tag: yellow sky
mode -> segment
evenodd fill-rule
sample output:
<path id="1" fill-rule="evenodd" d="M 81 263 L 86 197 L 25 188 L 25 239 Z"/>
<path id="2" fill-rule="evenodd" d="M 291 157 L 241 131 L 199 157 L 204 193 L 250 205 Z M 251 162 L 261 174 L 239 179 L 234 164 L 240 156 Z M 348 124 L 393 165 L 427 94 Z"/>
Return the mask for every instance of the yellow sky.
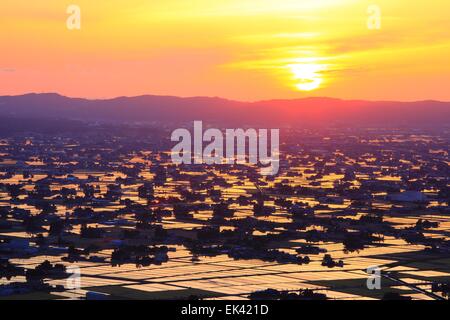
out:
<path id="1" fill-rule="evenodd" d="M 381 100 L 414 100 L 429 99 L 450 100 L 450 16 L 450 1 L 446 0 L 213 0 L 69 0 L 1 0 L 0 5 L 0 56 L 0 94 L 16 94 L 28 92 L 57 92 L 71 96 L 94 97 L 110 97 L 123 95 L 162 94 L 185 96 L 207 95 L 246 100 L 319 96 Z M 70 30 L 66 27 L 67 7 L 73 3 L 81 8 L 81 30 Z M 368 29 L 369 6 L 376 4 L 381 10 L 381 29 Z"/>

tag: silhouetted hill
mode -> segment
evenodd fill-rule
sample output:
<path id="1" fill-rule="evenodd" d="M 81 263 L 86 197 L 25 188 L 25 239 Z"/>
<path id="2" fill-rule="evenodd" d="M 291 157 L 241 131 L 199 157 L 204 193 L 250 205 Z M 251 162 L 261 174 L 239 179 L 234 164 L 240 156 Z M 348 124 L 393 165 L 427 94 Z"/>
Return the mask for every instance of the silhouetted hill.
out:
<path id="1" fill-rule="evenodd" d="M 29 94 L 17 96 L 0 96 L 0 112 L 3 117 L 18 117 L 52 119 L 62 119 L 114 121 L 125 122 L 135 121 L 150 122 L 183 122 L 197 120 L 214 123 L 269 124 L 301 124 L 326 125 L 333 124 L 368 125 L 442 125 L 450 123 L 450 103 L 434 101 L 404 102 L 348 100 L 325 98 L 310 98 L 290 100 L 274 100 L 254 102 L 240 102 L 218 98 L 200 97 L 184 98 L 169 96 L 157 96 L 149 95 L 133 97 L 120 97 L 112 99 L 98 100 L 92 100 L 76 98 L 70 98 L 51 93 L 44 94 Z"/>

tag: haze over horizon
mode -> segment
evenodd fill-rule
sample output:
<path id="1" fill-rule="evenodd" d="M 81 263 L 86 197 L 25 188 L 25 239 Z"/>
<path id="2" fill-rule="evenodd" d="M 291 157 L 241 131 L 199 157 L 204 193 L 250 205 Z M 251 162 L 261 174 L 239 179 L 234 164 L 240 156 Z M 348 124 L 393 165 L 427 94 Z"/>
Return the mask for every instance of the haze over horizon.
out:
<path id="1" fill-rule="evenodd" d="M 0 94 L 0 97 L 13 97 L 30 96 L 34 95 L 38 96 L 43 95 L 54 95 L 72 99 L 78 99 L 94 101 L 96 100 L 105 101 L 126 98 L 153 97 L 165 97 L 185 99 L 205 98 L 210 99 L 218 99 L 244 103 L 253 103 L 273 101 L 283 101 L 328 100 L 339 100 L 349 102 L 359 101 L 362 102 L 396 102 L 403 103 L 426 102 L 450 103 L 450 101 L 433 99 L 409 100 L 390 100 L 380 99 L 376 100 L 370 99 L 347 99 L 338 97 L 326 96 L 317 96 L 311 95 L 302 97 L 290 98 L 277 97 L 264 99 L 255 100 L 233 99 L 227 97 L 202 95 L 188 96 L 183 96 L 168 94 L 163 95 L 150 93 L 145 93 L 137 95 L 115 95 L 108 97 L 73 96 L 67 95 L 57 92 L 47 91 L 49 92 L 26 92 L 14 94 Z"/>
<path id="2" fill-rule="evenodd" d="M 252 102 L 243 102 L 218 98 L 198 97 L 183 98 L 174 96 L 162 96 L 150 95 L 131 97 L 121 97 L 104 100 L 92 100 L 76 98 L 70 98 L 56 94 L 29 94 L 18 96 L 0 96 L 0 110 L 3 117 L 46 119 L 67 119 L 124 122 L 153 122 L 170 123 L 189 122 L 201 119 L 209 123 L 233 124 L 246 125 L 250 124 L 279 125 L 324 125 L 348 123 L 354 125 L 406 125 L 447 126 L 450 120 L 450 103 L 435 101 L 403 102 L 348 100 L 325 98 L 295 99 L 289 100 L 267 100 Z"/>

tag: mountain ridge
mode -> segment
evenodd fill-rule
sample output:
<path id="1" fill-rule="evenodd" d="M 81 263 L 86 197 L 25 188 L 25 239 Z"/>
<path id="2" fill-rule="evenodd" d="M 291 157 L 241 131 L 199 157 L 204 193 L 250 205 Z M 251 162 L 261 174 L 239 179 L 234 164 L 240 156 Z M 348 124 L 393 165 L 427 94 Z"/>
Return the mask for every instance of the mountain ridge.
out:
<path id="1" fill-rule="evenodd" d="M 226 99 L 218 97 L 181 97 L 165 95 L 144 95 L 128 97 L 124 96 L 105 99 L 92 99 L 68 97 L 55 93 L 29 93 L 21 95 L 0 96 L 0 112 L 3 117 L 8 116 L 34 118 L 57 118 L 99 121 L 117 121 L 127 122 L 131 121 L 148 122 L 184 122 L 196 120 L 201 120 L 213 122 L 233 122 L 245 124 L 258 123 L 290 124 L 305 123 L 324 125 L 331 123 L 382 124 L 417 124 L 429 125 L 450 123 L 450 102 L 445 102 L 430 100 L 407 102 L 384 101 L 351 100 L 323 97 L 314 97 L 295 99 L 277 99 L 246 102 Z"/>

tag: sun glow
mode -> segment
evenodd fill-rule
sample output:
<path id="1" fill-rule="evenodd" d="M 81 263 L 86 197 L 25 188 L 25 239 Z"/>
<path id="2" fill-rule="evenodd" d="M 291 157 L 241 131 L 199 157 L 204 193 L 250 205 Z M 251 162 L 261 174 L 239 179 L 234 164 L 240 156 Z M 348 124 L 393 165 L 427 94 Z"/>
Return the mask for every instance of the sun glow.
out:
<path id="1" fill-rule="evenodd" d="M 305 91 L 311 91 L 320 88 L 323 82 L 323 75 L 320 73 L 325 70 L 325 66 L 320 64 L 312 63 L 304 63 L 298 64 L 289 65 L 290 70 L 294 76 L 293 79 L 297 81 L 295 85 L 298 90 Z"/>
<path id="2" fill-rule="evenodd" d="M 2 50 L 0 68 L 0 94 L 12 95 L 33 92 L 57 92 L 65 95 L 98 98 L 152 94 L 184 96 L 217 96 L 237 100 L 256 101 L 277 98 L 298 98 L 304 94 L 370 100 L 450 100 L 450 91 L 445 88 L 450 81 L 450 65 L 447 60 L 450 53 L 450 0 L 396 0 L 245 0 L 158 0 L 98 1 L 82 0 L 73 1 L 81 8 L 80 29 L 72 30 L 68 28 L 67 6 L 56 0 L 19 1 L 0 1 L 1 22 L 0 42 L 8 44 L 8 50 Z M 369 8 L 375 1 L 380 10 L 380 15 L 372 15 Z M 33 52 L 33 58 L 23 52 Z"/>

